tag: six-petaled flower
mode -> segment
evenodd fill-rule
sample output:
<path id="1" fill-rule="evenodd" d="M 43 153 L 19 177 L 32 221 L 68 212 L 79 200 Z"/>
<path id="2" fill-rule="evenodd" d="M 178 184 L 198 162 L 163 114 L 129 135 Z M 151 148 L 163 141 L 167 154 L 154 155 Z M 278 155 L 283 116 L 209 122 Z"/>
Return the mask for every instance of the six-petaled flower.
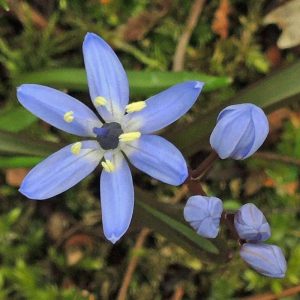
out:
<path id="1" fill-rule="evenodd" d="M 157 179 L 172 185 L 180 185 L 186 180 L 188 173 L 186 162 L 179 150 L 173 145 L 163 138 L 152 134 L 170 124 L 187 112 L 197 99 L 203 86 L 203 82 L 191 81 L 178 84 L 146 100 L 128 104 L 129 98 L 129 87 L 126 74 L 118 58 L 109 45 L 98 36 L 92 33 L 87 33 L 83 45 L 83 53 L 91 99 L 96 109 L 104 121 L 104 123 L 97 117 L 95 113 L 82 103 L 70 96 L 57 90 L 40 85 L 26 84 L 19 87 L 17 91 L 17 95 L 20 102 L 24 107 L 43 120 L 60 129 L 78 136 L 93 138 L 77 142 L 67 146 L 53 154 L 31 170 L 24 180 L 20 188 L 21 193 L 32 199 L 47 199 L 65 191 L 73 186 L 88 175 L 101 163 L 103 170 L 100 179 L 100 193 L 104 234 L 114 244 L 127 230 L 132 217 L 134 202 L 134 193 L 131 173 L 125 157 L 137 168 Z"/>

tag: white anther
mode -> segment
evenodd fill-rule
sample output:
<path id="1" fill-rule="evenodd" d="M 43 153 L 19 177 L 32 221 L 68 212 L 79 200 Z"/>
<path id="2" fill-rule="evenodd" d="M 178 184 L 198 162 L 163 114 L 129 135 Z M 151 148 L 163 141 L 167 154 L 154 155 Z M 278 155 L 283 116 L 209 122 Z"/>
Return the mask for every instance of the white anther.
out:
<path id="1" fill-rule="evenodd" d="M 132 132 L 124 133 L 119 136 L 119 141 L 124 142 L 128 142 L 133 141 L 140 138 L 141 137 L 141 133 L 137 131 L 136 132 Z"/>
<path id="2" fill-rule="evenodd" d="M 71 151 L 74 155 L 78 155 L 80 152 L 82 147 L 82 143 L 81 142 L 78 142 L 74 143 L 71 147 Z"/>
<path id="3" fill-rule="evenodd" d="M 147 105 L 145 101 L 138 101 L 127 105 L 126 108 L 126 112 L 129 113 L 140 111 L 146 107 Z"/>
<path id="4" fill-rule="evenodd" d="M 71 123 L 74 119 L 74 113 L 73 111 L 69 111 L 65 113 L 64 116 L 64 121 L 68 123 Z"/>
<path id="5" fill-rule="evenodd" d="M 104 106 L 108 103 L 107 102 L 106 98 L 102 97 L 103 96 L 99 96 L 95 98 L 94 101 L 95 106 Z"/>
<path id="6" fill-rule="evenodd" d="M 109 173 L 113 172 L 115 170 L 115 166 L 110 160 L 106 160 L 102 162 L 101 163 L 101 164 L 104 170 Z"/>

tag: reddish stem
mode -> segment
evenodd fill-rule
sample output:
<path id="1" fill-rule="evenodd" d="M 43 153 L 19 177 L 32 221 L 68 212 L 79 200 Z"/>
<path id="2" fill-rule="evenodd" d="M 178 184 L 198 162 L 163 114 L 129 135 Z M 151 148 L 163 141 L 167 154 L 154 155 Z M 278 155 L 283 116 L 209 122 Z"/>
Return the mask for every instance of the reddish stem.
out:
<path id="1" fill-rule="evenodd" d="M 197 168 L 191 171 L 191 180 L 199 180 L 210 170 L 213 165 L 213 164 L 218 158 L 218 154 L 214 151 L 212 151 L 205 160 L 201 162 Z"/>

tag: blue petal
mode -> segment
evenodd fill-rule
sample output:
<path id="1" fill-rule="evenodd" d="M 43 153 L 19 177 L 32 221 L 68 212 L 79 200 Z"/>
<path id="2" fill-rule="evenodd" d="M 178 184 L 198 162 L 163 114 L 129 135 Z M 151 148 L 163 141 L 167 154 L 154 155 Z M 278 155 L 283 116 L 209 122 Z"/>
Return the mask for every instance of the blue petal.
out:
<path id="1" fill-rule="evenodd" d="M 271 232 L 270 227 L 264 215 L 254 204 L 249 203 L 244 205 L 243 205 L 235 215 L 234 221 L 235 227 L 240 238 L 249 241 L 264 241 L 271 237 Z"/>
<path id="2" fill-rule="evenodd" d="M 255 137 L 251 148 L 248 153 L 247 152 L 246 158 L 250 156 L 257 151 L 264 142 L 269 132 L 269 125 L 268 120 L 262 109 L 258 107 L 253 105 L 251 113 L 254 126 L 255 126 Z"/>
<path id="3" fill-rule="evenodd" d="M 31 170 L 22 183 L 19 191 L 27 197 L 31 199 L 41 200 L 50 198 L 67 190 L 76 184 L 91 173 L 97 166 L 103 156 L 102 151 L 99 147 L 99 144 L 95 141 L 83 141 L 80 153 L 75 155 L 70 151 L 73 144 L 65 147 L 51 155 Z"/>
<path id="4" fill-rule="evenodd" d="M 107 172 L 103 170 L 101 175 L 100 184 L 101 205 L 102 211 L 102 218 L 104 234 L 108 240 L 114 243 L 121 238 L 128 229 L 132 216 L 134 204 L 134 192 L 131 172 L 125 159 L 121 153 L 117 153 L 112 156 L 112 162 L 116 168 L 113 172 Z"/>
<path id="5" fill-rule="evenodd" d="M 284 278 L 287 266 L 286 265 L 286 261 L 281 249 L 277 246 L 260 243 L 247 243 L 242 246 L 240 253 L 243 260 L 249 264 L 253 268 L 258 272 L 266 276 L 274 278 Z"/>
<path id="6" fill-rule="evenodd" d="M 71 96 L 59 91 L 45 86 L 33 84 L 23 84 L 17 90 L 17 96 L 20 103 L 28 110 L 46 122 L 62 130 L 80 136 L 90 136 L 94 137 L 93 128 L 102 126 L 102 124 L 94 113 L 85 105 Z M 73 121 L 68 123 L 63 119 L 66 112 L 73 112 Z"/>
<path id="7" fill-rule="evenodd" d="M 91 98 L 94 103 L 95 97 L 103 97 L 108 101 L 108 105 L 106 107 L 102 106 L 96 106 L 96 108 L 102 117 L 107 121 L 111 121 L 112 119 L 111 113 L 116 118 L 123 114 L 129 99 L 129 86 L 127 76 L 121 63 L 111 47 L 100 37 L 93 33 L 87 33 L 83 45 L 83 53 L 89 88 Z"/>
<path id="8" fill-rule="evenodd" d="M 209 197 L 197 195 L 189 198 L 186 205 L 184 209 L 184 217 L 187 222 L 196 230 L 199 235 L 209 238 L 215 238 L 219 231 L 219 226 L 222 213 L 223 209 L 222 201 L 215 197 Z"/>
<path id="9" fill-rule="evenodd" d="M 179 150 L 172 144 L 163 138 L 155 135 L 142 135 L 139 140 L 122 146 L 123 151 L 124 151 L 133 165 L 137 168 L 151 176 L 159 180 L 172 185 L 180 185 L 186 180 L 188 173 L 186 162 Z"/>
<path id="10" fill-rule="evenodd" d="M 128 114 L 128 131 L 140 131 L 145 134 L 154 132 L 159 130 L 174 122 L 187 112 L 190 109 L 197 99 L 205 83 L 194 81 L 189 81 L 178 84 L 146 100 L 146 107 L 142 110 L 138 112 Z"/>
<path id="11" fill-rule="evenodd" d="M 251 128 L 251 124 L 249 119 L 242 114 L 237 115 L 233 113 L 234 115 L 227 118 L 224 118 L 219 121 L 218 122 L 213 131 L 210 138 L 210 142 L 213 149 L 216 150 L 221 159 L 226 159 L 224 158 L 232 157 L 232 153 L 236 152 L 237 147 L 241 139 L 245 136 L 246 141 L 242 143 L 246 143 L 246 147 L 251 141 L 251 136 L 248 140 L 249 135 L 248 132 Z"/>

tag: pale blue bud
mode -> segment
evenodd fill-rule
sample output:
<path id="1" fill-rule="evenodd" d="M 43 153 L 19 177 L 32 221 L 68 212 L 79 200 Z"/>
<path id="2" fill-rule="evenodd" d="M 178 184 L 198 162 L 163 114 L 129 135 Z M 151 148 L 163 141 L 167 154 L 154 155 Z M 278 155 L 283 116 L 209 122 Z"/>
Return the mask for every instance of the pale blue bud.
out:
<path id="1" fill-rule="evenodd" d="M 281 249 L 278 246 L 261 243 L 247 243 L 242 246 L 240 253 L 243 260 L 247 263 L 254 269 L 258 272 L 266 276 L 276 278 L 284 278 L 285 274 L 287 268 L 286 261 Z"/>
<path id="2" fill-rule="evenodd" d="M 184 217 L 187 222 L 196 230 L 198 234 L 204 237 L 211 238 L 215 238 L 219 232 L 219 228 L 220 220 L 223 209 L 222 201 L 215 197 L 209 197 L 197 195 L 189 198 L 184 209 Z"/>
<path id="3" fill-rule="evenodd" d="M 255 241 L 259 242 L 267 240 L 270 237 L 271 233 L 270 227 L 264 215 L 254 204 L 249 203 L 242 206 L 235 215 L 234 220 L 235 227 L 238 234 L 240 238 L 249 241 Z"/>
<path id="4" fill-rule="evenodd" d="M 267 118 L 262 109 L 252 104 L 247 103 L 245 104 L 231 105 L 221 111 L 217 119 L 217 123 L 210 137 L 210 142 L 211 146 L 218 154 L 221 159 L 229 158 L 238 159 L 243 159 L 247 158 L 257 151 L 259 147 L 264 143 L 269 131 L 269 126 Z"/>

